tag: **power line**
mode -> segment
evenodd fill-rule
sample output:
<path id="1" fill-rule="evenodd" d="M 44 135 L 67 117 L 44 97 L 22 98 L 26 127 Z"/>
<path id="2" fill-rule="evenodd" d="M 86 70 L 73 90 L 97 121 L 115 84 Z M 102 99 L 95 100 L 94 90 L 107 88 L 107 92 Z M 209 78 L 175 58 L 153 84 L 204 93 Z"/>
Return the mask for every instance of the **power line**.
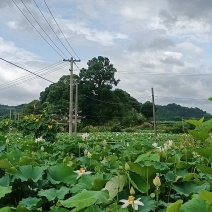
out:
<path id="1" fill-rule="evenodd" d="M 53 13 L 52 13 L 45 0 L 44 1 L 45 3 L 47 8 L 48 8 L 49 11 L 52 17 L 59 29 L 64 38 L 68 44 L 69 46 L 72 50 L 79 60 L 81 59 L 79 57 L 70 44 L 62 31 L 59 25 L 54 17 Z"/>
<path id="2" fill-rule="evenodd" d="M 29 75 L 26 75 L 22 77 L 18 78 L 14 80 L 11 80 L 11 81 L 0 84 L 0 88 L 6 86 L 10 85 L 11 84 L 18 83 L 16 82 L 22 81 L 30 77 L 31 79 L 32 75 L 31 74 L 27 74 Z M 41 75 L 44 71 L 44 75 L 48 69 L 49 71 L 49 69 L 54 67 L 60 64 L 62 64 L 62 61 L 58 61 L 60 62 L 57 62 L 41 69 L 33 73 L 39 74 Z"/>
<path id="3" fill-rule="evenodd" d="M 50 24 L 49 22 L 43 13 L 38 5 L 35 1 L 36 0 L 33 0 L 36 6 L 40 12 L 47 23 L 55 35 L 59 41 L 70 55 L 73 57 L 71 53 L 62 42 L 56 33 L 53 28 Z"/>
<path id="4" fill-rule="evenodd" d="M 12 1 L 19 10 L 31 25 L 37 32 L 44 40 L 58 55 L 62 58 L 64 57 L 49 43 L 46 39 L 37 29 L 28 18 L 23 12 L 20 8 L 15 2 L 14 0 L 12 0 Z"/>
<path id="5" fill-rule="evenodd" d="M 29 77 L 23 80 L 23 79 L 20 80 L 14 83 L 11 83 L 11 84 L 0 87 L 0 90 L 8 89 L 9 88 L 22 84 L 30 81 L 38 77 L 36 76 L 32 76 L 30 77 Z M 54 68 L 53 70 L 48 70 L 50 71 L 41 74 L 41 76 L 43 76 L 58 70 L 58 68 Z M 68 65 L 66 64 L 64 67 L 65 67 Z"/>
<path id="6" fill-rule="evenodd" d="M 2 58 L 0 58 L 2 60 L 12 65 L 17 67 L 30 73 L 36 76 L 45 80 L 52 83 L 55 83 L 37 74 L 30 71 L 15 64 Z"/>
<path id="7" fill-rule="evenodd" d="M 61 52 L 64 57 L 66 57 L 66 56 L 61 50 L 55 43 L 51 38 L 46 32 L 36 19 L 29 9 L 23 1 L 24 0 L 21 0 L 22 3 L 33 18 L 39 26 L 41 29 L 45 34 L 51 41 L 57 49 Z"/>

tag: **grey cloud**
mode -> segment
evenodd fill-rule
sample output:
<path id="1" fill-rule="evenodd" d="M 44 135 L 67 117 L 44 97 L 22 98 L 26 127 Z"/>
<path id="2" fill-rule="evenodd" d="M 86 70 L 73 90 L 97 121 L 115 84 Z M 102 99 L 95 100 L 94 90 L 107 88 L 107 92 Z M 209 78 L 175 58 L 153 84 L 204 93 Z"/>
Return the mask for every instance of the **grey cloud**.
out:
<path id="1" fill-rule="evenodd" d="M 178 19 L 178 17 L 172 13 L 167 10 L 163 9 L 159 12 L 159 16 L 161 19 L 162 24 L 163 24 L 168 27 L 173 27 L 177 21 Z"/>
<path id="2" fill-rule="evenodd" d="M 175 43 L 169 39 L 158 37 L 160 38 L 157 38 L 151 42 L 149 46 L 150 48 L 159 49 L 166 49 L 170 47 L 174 47 L 175 45 Z"/>
<path id="3" fill-rule="evenodd" d="M 16 6 L 15 5 L 12 1 L 13 0 L 6 1 L 8 0 L 1 0 L 0 3 L 0 8 L 8 7 L 8 8 L 12 6 Z M 24 0 L 24 3 L 28 3 L 27 4 L 32 2 L 32 0 Z M 21 2 L 21 0 L 14 0 L 16 4 L 20 4 Z"/>
<path id="4" fill-rule="evenodd" d="M 164 59 L 159 60 L 162 62 L 162 63 L 170 65 L 184 66 L 184 62 L 178 59 L 172 57 L 168 57 Z"/>
<path id="5" fill-rule="evenodd" d="M 143 70 L 143 68 L 146 69 L 150 69 L 155 68 L 155 64 L 154 64 L 150 62 L 140 62 L 140 66 Z"/>
<path id="6" fill-rule="evenodd" d="M 172 12 L 172 13 L 180 15 L 179 14 L 186 16 L 193 19 L 199 18 L 203 19 L 209 16 L 211 16 L 212 8 L 212 1 L 210 0 L 192 0 L 192 2 L 187 0 L 167 0 L 167 3 Z"/>

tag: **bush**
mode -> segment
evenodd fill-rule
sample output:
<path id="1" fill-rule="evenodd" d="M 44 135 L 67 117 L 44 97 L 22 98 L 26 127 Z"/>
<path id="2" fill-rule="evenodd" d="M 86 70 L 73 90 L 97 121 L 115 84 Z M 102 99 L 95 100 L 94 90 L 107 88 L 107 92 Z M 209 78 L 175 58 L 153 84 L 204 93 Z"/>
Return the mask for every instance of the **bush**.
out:
<path id="1" fill-rule="evenodd" d="M 181 123 L 175 123 L 172 128 L 166 129 L 166 131 L 164 132 L 169 133 L 178 134 L 183 133 L 187 133 L 189 129 L 190 130 L 191 129 L 191 125 L 187 124 L 189 123 L 179 122 Z"/>
<path id="2" fill-rule="evenodd" d="M 39 138 L 41 137 L 47 141 L 51 142 L 55 142 L 56 140 L 57 133 L 60 131 L 60 128 L 56 121 L 53 118 L 51 114 L 52 114 L 50 108 L 47 108 L 44 112 L 43 114 L 37 115 L 32 114 L 27 116 L 24 116 L 22 120 L 20 121 L 19 128 L 22 132 L 24 136 L 29 135 L 33 135 L 35 139 Z"/>

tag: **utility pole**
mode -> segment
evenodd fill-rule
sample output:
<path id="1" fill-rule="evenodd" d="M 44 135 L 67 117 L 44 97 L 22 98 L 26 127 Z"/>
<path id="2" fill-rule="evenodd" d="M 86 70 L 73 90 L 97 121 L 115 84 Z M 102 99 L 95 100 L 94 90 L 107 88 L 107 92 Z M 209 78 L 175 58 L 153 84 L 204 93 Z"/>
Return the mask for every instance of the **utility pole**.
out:
<path id="1" fill-rule="evenodd" d="M 11 123 L 12 113 L 12 108 L 10 108 L 9 119 Z"/>
<path id="2" fill-rule="evenodd" d="M 156 120 L 155 107 L 154 96 L 154 92 L 153 88 L 151 89 L 152 93 L 152 98 L 153 112 L 153 118 L 154 132 L 154 137 L 156 143 L 157 140 L 157 135 L 156 124 Z"/>
<path id="3" fill-rule="evenodd" d="M 16 114 L 17 116 L 16 112 L 16 108 L 14 108 L 14 120 L 16 120 Z"/>
<path id="4" fill-rule="evenodd" d="M 75 83 L 76 87 L 75 102 L 75 138 L 77 135 L 77 121 L 78 107 L 78 82 L 76 79 Z"/>
<path id="5" fill-rule="evenodd" d="M 80 60 L 77 60 L 73 59 L 73 58 L 72 56 L 70 60 L 67 60 L 63 59 L 63 61 L 67 61 L 70 62 L 70 93 L 69 108 L 69 133 L 71 136 L 73 132 L 72 128 L 73 118 L 73 63 L 76 62 L 80 62 Z"/>

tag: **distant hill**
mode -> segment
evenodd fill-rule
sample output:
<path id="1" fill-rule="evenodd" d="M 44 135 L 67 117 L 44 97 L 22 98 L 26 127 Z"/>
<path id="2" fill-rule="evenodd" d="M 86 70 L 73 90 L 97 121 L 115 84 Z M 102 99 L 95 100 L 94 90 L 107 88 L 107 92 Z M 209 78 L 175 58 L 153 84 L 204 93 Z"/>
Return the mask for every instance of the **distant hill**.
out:
<path id="1" fill-rule="evenodd" d="M 10 113 L 10 109 L 11 111 L 11 115 L 12 117 L 16 114 L 14 113 L 21 113 L 24 106 L 24 104 L 16 106 L 12 106 L 4 105 L 0 104 L 0 120 L 5 117 L 8 117 L 9 119 Z"/>
<path id="2" fill-rule="evenodd" d="M 164 106 L 156 105 L 157 110 L 156 113 L 156 119 L 160 121 L 179 121 L 183 119 L 199 119 L 203 117 L 206 119 L 212 118 L 212 115 L 196 107 L 194 108 L 190 108 L 181 106 L 174 103 Z"/>
<path id="3" fill-rule="evenodd" d="M 157 121 L 180 121 L 183 119 L 199 119 L 203 117 L 205 117 L 206 120 L 210 118 L 212 118 L 212 115 L 196 107 L 197 108 L 190 108 L 181 106 L 174 103 L 164 106 L 158 105 L 156 105 L 157 110 L 156 113 L 156 117 Z M 24 104 L 16 106 L 12 106 L 4 105 L 0 104 L 0 120 L 5 117 L 8 117 L 9 119 L 10 112 L 10 108 L 12 117 L 14 117 L 15 113 L 21 113 L 23 108 L 26 105 Z"/>

